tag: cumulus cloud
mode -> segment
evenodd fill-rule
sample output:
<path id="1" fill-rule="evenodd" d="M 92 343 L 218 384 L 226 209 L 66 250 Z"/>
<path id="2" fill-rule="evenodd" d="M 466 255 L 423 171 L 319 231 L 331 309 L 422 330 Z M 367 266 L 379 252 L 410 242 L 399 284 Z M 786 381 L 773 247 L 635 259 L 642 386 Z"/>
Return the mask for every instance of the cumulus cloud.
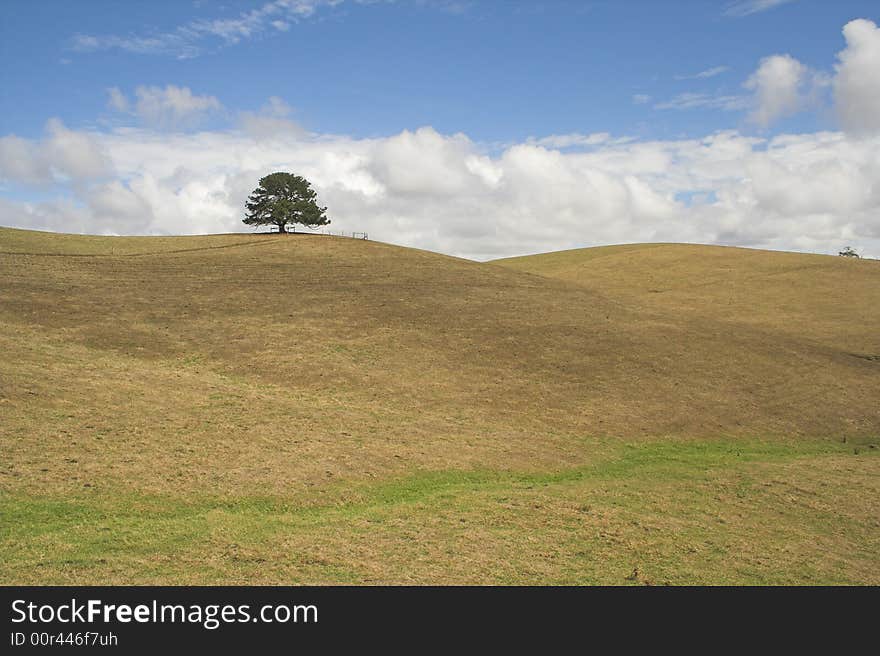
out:
<path id="1" fill-rule="evenodd" d="M 119 234 L 115 229 L 102 230 L 95 217 L 81 202 L 63 198 L 48 200 L 37 203 L 17 202 L 0 197 L 0 223 L 6 226 L 27 228 L 37 230 L 92 234 Z"/>
<path id="2" fill-rule="evenodd" d="M 762 59 L 758 68 L 745 83 L 745 88 L 754 92 L 754 107 L 749 116 L 750 120 L 764 128 L 777 119 L 792 115 L 803 108 L 805 101 L 803 90 L 810 70 L 790 55 L 775 55 Z"/>
<path id="3" fill-rule="evenodd" d="M 117 179 L 108 183 L 91 188 L 85 196 L 92 215 L 99 224 L 106 225 L 116 222 L 135 227 L 136 230 L 150 224 L 154 217 L 150 203 L 142 196 Z"/>
<path id="4" fill-rule="evenodd" d="M 842 30 L 847 45 L 839 54 L 833 75 L 811 69 L 790 55 L 775 55 L 762 59 L 758 68 L 743 85 L 753 93 L 749 120 L 765 128 L 776 121 L 809 108 L 825 104 L 825 91 L 830 88 L 833 92 L 835 108 L 843 129 L 852 134 L 870 134 L 880 132 L 880 28 L 870 20 L 858 19 L 846 24 Z"/>
<path id="5" fill-rule="evenodd" d="M 839 62 L 836 67 L 836 75 L 833 82 L 836 106 L 841 122 L 847 130 L 861 134 L 865 133 L 880 132 L 880 28 L 870 20 L 859 19 L 850 22 L 844 27 L 843 32 L 847 46 L 838 56 Z"/>
<path id="6" fill-rule="evenodd" d="M 290 135 L 303 136 L 307 133 L 301 126 L 290 118 L 293 112 L 292 108 L 280 98 L 273 96 L 258 112 L 242 112 L 239 119 L 242 129 L 247 133 L 259 139 L 272 139 L 277 138 L 281 135 Z"/>
<path id="7" fill-rule="evenodd" d="M 21 138 L 15 135 L 0 137 L 0 179 L 26 183 L 38 183 L 48 181 L 50 177 L 49 162 L 43 155 L 38 145 L 26 139 Z"/>
<path id="8" fill-rule="evenodd" d="M 880 256 L 880 136 L 855 138 L 840 132 L 758 138 L 729 130 L 698 139 L 667 141 L 629 141 L 589 135 L 537 138 L 490 151 L 463 134 L 444 135 L 429 127 L 371 140 L 287 131 L 268 141 L 241 129 L 186 134 L 131 128 L 102 133 L 75 133 L 64 127 L 64 139 L 57 140 L 60 126 L 56 124 L 40 142 L 7 136 L 3 147 L 22 155 L 24 164 L 18 179 L 44 176 L 46 142 L 55 139 L 60 153 L 76 139 L 83 139 L 109 160 L 115 175 L 74 186 L 55 200 L 32 203 L 0 203 L 0 223 L 22 227 L 112 234 L 167 234 L 248 231 L 242 223 L 244 201 L 261 176 L 276 170 L 292 170 L 312 180 L 337 229 L 367 231 L 375 239 L 478 259 L 598 244 L 645 241 L 680 241 L 831 252 L 849 243 L 868 255 Z M 580 141 L 593 142 L 587 149 L 564 147 Z M 79 162 L 79 172 L 100 170 Z M 76 168 L 68 158 L 63 167 Z"/>
<path id="9" fill-rule="evenodd" d="M 366 169 L 382 186 L 386 193 L 414 196 L 453 197 L 479 190 L 479 184 L 488 185 L 499 176 L 493 175 L 491 161 L 478 155 L 471 141 L 463 133 L 445 137 L 429 127 L 424 127 L 413 132 L 405 131 L 395 136 L 377 141 L 374 146 L 370 163 Z"/>
<path id="10" fill-rule="evenodd" d="M 216 97 L 205 95 L 196 95 L 187 87 L 180 87 L 173 85 L 168 85 L 163 88 L 158 86 L 138 86 L 135 91 L 135 98 L 132 103 L 118 88 L 114 87 L 108 90 L 109 98 L 108 105 L 114 110 L 125 113 L 133 113 L 149 125 L 156 127 L 171 128 L 188 127 L 196 124 L 207 115 L 222 109 L 222 105 Z"/>
<path id="11" fill-rule="evenodd" d="M 0 137 L 0 178 L 12 182 L 41 185 L 56 182 L 77 182 L 101 177 L 110 174 L 112 167 L 110 160 L 102 145 L 97 134 L 69 130 L 59 119 L 54 118 L 47 121 L 44 138 L 40 140 L 28 140 L 12 135 Z"/>

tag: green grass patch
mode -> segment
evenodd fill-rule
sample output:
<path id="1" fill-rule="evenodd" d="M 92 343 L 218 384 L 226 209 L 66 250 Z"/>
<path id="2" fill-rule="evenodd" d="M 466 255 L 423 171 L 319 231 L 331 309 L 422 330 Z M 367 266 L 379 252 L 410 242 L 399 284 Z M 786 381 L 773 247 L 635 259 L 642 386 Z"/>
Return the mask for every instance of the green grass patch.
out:
<path id="1" fill-rule="evenodd" d="M 432 471 L 353 488 L 342 485 L 318 497 L 175 498 L 110 489 L 65 500 L 16 495 L 2 497 L 2 583 L 218 582 L 325 583 L 385 582 L 404 583 L 526 583 L 538 580 L 557 583 L 862 583 L 874 580 L 862 571 L 875 555 L 877 522 L 857 500 L 867 490 L 852 483 L 852 472 L 847 473 L 848 489 L 830 488 L 815 479 L 816 467 L 844 465 L 869 474 L 877 469 L 876 451 L 855 455 L 847 445 L 830 441 L 780 442 L 674 440 L 620 446 L 615 455 L 588 466 L 538 474 L 494 471 Z M 790 570 L 786 566 L 818 545 L 841 549 Z M 800 471 L 801 488 L 791 488 L 783 471 Z"/>

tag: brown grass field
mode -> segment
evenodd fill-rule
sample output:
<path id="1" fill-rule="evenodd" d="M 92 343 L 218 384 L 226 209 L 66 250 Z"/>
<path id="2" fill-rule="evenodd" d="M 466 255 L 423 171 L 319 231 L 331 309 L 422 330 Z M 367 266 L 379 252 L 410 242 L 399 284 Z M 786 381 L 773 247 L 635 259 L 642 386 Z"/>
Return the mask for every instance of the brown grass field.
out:
<path id="1" fill-rule="evenodd" d="M 224 235 L 193 237 L 86 237 L 0 228 L 0 584 L 880 584 L 880 262 L 722 247 L 654 244 L 594 248 L 480 263 L 369 241 L 310 235 Z"/>

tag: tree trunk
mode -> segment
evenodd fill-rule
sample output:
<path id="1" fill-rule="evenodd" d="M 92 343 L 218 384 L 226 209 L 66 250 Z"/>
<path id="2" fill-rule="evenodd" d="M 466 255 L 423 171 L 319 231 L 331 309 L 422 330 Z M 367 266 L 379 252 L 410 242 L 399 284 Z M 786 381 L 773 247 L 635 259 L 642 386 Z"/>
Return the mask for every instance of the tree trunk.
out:
<path id="1" fill-rule="evenodd" d="M 286 231 L 285 227 L 286 223 L 279 223 L 275 225 L 277 225 L 279 230 L 279 233 L 284 234 L 282 233 L 286 233 Z"/>

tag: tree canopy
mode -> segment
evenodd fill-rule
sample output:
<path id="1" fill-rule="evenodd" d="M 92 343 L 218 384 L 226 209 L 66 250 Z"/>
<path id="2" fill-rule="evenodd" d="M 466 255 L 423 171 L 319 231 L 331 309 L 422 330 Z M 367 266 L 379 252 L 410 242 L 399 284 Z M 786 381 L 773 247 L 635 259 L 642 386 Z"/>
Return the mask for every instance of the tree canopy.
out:
<path id="1" fill-rule="evenodd" d="M 258 186 L 250 195 L 246 203 L 247 212 L 243 222 L 248 225 L 277 225 L 281 233 L 286 232 L 286 225 L 299 224 L 311 227 L 326 225 L 330 223 L 325 213 L 327 208 L 318 206 L 316 201 L 317 195 L 308 180 L 301 176 L 285 172 L 276 172 L 261 178 Z"/>

